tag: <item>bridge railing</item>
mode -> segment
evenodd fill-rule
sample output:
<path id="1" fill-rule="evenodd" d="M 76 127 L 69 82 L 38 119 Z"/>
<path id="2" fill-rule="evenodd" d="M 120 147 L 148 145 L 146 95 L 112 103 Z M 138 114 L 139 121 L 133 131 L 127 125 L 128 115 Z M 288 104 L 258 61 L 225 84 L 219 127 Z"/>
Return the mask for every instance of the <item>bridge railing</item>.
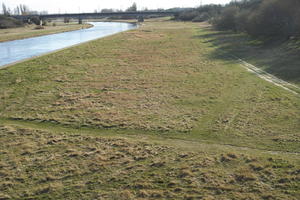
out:
<path id="1" fill-rule="evenodd" d="M 75 13 L 57 14 L 53 14 L 33 15 L 17 15 L 11 16 L 18 19 L 28 19 L 34 17 L 39 17 L 40 19 L 59 18 L 63 18 L 67 17 L 72 18 L 80 18 L 82 19 L 94 17 L 100 17 L 119 16 L 147 16 L 151 15 L 166 16 L 171 16 L 176 14 L 179 12 L 163 11 L 139 11 L 135 12 L 121 12 L 101 13 Z"/>

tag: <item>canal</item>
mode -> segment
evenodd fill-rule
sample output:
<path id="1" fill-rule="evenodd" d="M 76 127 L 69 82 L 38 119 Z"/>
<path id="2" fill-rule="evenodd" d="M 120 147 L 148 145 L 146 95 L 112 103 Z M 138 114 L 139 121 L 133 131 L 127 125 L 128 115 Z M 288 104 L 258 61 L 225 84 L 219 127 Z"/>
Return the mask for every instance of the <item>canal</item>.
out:
<path id="1" fill-rule="evenodd" d="M 38 56 L 61 49 L 96 39 L 111 35 L 136 28 L 136 25 L 128 23 L 108 22 L 90 22 L 93 26 L 92 28 L 73 31 L 49 35 L 18 40 L 5 42 L 0 43 L 0 68 L 13 63 L 37 56 Z"/>

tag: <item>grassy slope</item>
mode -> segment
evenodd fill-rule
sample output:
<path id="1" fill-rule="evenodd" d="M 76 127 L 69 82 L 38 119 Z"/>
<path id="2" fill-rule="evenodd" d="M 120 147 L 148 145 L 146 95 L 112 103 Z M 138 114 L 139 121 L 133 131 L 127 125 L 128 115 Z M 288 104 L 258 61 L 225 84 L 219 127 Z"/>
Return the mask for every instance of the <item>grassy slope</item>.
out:
<path id="1" fill-rule="evenodd" d="M 221 32 L 213 31 L 208 26 L 206 34 L 202 34 L 200 38 L 208 40 L 217 47 L 215 49 L 211 56 L 218 59 L 228 59 L 232 58 L 228 55 L 234 55 L 239 57 L 261 68 L 267 72 L 272 74 L 282 79 L 290 82 L 300 86 L 300 61 L 299 57 L 300 49 L 300 41 L 298 40 L 264 42 L 260 40 L 255 39 L 245 34 L 239 34 L 232 32 Z"/>
<path id="2" fill-rule="evenodd" d="M 210 56 L 215 50 L 211 41 L 201 37 L 208 32 L 198 28 L 200 24 L 168 22 L 151 22 L 138 29 L 72 48 L 0 70 L 0 95 L 1 135 L 1 174 L 6 180 L 0 188 L 4 191 L 3 195 L 17 196 L 25 193 L 29 197 L 40 198 L 50 196 L 60 198 L 94 198 L 100 195 L 109 198 L 125 198 L 129 197 L 160 198 L 208 197 L 215 194 L 220 198 L 264 198 L 295 199 L 299 192 L 299 154 L 285 152 L 299 152 L 300 108 L 300 98 L 249 73 L 234 62 L 215 59 Z M 23 173 L 22 180 L 17 179 Z"/>
<path id="3" fill-rule="evenodd" d="M 86 24 L 61 24 L 59 23 L 55 26 L 47 25 L 49 26 L 43 26 L 46 28 L 36 30 L 34 25 L 27 26 L 19 28 L 4 29 L 0 29 L 0 42 L 15 40 L 22 39 L 39 36 L 64 32 L 76 30 L 89 27 L 92 25 Z"/>

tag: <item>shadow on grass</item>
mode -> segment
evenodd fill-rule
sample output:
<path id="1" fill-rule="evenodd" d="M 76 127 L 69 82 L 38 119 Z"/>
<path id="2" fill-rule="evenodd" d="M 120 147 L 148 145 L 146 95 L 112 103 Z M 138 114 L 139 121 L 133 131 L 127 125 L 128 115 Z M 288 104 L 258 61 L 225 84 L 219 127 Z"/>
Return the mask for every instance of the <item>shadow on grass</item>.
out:
<path id="1" fill-rule="evenodd" d="M 295 40 L 285 41 L 279 40 L 271 42 L 263 42 L 260 40 L 254 39 L 249 36 L 245 34 L 230 32 L 220 32 L 215 31 L 210 28 L 204 28 L 195 38 L 201 39 L 206 43 L 215 48 L 215 49 L 210 56 L 215 59 L 229 60 L 233 59 L 232 55 L 236 56 L 280 78 L 287 81 L 300 85 L 300 42 Z"/>

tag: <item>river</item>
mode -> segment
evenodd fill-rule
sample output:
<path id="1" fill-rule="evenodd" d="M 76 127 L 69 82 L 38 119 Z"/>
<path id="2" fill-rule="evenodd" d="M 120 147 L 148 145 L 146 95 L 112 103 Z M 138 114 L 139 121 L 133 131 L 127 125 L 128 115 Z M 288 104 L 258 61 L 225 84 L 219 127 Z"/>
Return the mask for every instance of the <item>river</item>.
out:
<path id="1" fill-rule="evenodd" d="M 3 42 L 0 43 L 0 68 L 13 63 L 37 56 L 38 56 L 61 49 L 85 42 L 100 38 L 136 28 L 136 25 L 128 23 L 108 22 L 92 22 L 93 27 L 88 29 L 84 29 L 73 31 L 61 33 L 42 36 L 13 41 Z"/>

